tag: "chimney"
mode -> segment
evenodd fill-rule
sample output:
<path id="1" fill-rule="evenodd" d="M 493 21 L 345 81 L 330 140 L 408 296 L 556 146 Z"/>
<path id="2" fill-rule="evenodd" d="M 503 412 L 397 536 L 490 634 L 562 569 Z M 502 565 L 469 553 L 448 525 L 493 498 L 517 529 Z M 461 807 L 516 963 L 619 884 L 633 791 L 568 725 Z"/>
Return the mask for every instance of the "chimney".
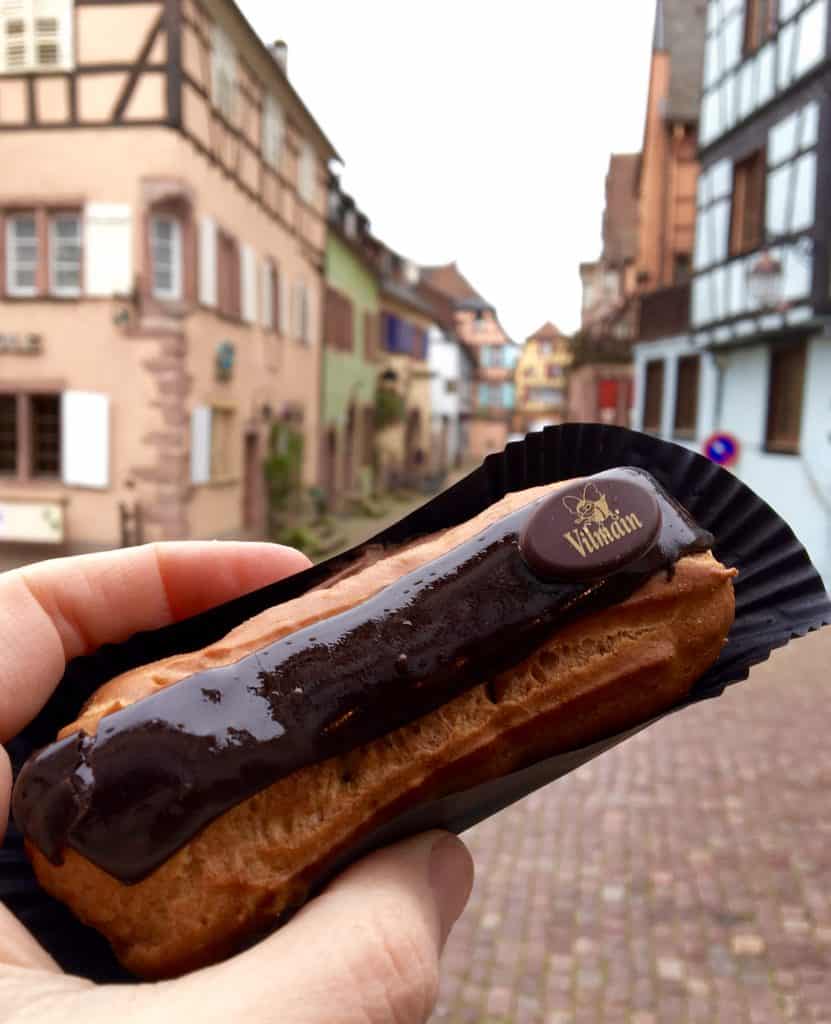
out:
<path id="1" fill-rule="evenodd" d="M 281 40 L 276 40 L 269 48 L 274 59 L 282 70 L 284 74 L 287 74 L 287 45 L 285 41 Z"/>

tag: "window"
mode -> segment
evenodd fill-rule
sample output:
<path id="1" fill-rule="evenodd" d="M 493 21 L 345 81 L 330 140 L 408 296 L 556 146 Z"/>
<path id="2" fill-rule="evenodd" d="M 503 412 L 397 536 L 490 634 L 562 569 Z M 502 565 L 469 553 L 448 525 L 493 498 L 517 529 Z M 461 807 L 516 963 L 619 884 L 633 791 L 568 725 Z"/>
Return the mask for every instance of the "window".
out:
<path id="1" fill-rule="evenodd" d="M 363 319 L 364 341 L 364 359 L 368 361 L 374 361 L 377 359 L 379 346 L 378 339 L 379 326 L 378 315 L 366 310 Z"/>
<path id="2" fill-rule="evenodd" d="M 150 221 L 150 232 L 152 279 L 152 293 L 155 298 L 163 300 L 178 300 L 182 298 L 182 238 L 181 225 L 178 219 L 168 215 L 154 215 Z"/>
<path id="3" fill-rule="evenodd" d="M 27 393 L 7 394 L 0 394 L 0 476 L 10 476 L 24 480 L 35 478 L 50 478 L 60 476 L 61 468 L 61 400 L 59 394 Z"/>
<path id="4" fill-rule="evenodd" d="M 50 250 L 49 283 L 50 293 L 59 296 L 78 296 L 81 291 L 81 218 L 78 214 L 66 213 L 51 216 L 49 227 L 49 244 Z"/>
<path id="5" fill-rule="evenodd" d="M 266 94 L 264 100 L 262 111 L 262 151 L 263 159 L 276 170 L 279 166 L 284 134 L 284 124 L 282 112 L 276 98 L 270 94 Z"/>
<path id="6" fill-rule="evenodd" d="M 661 428 L 661 418 L 663 398 L 664 368 L 664 362 L 655 360 L 646 363 L 645 382 L 645 393 L 643 419 L 643 430 L 653 432 L 659 432 Z"/>
<path id="7" fill-rule="evenodd" d="M 294 337 L 305 344 L 310 344 L 311 340 L 310 326 L 308 293 L 305 283 L 301 281 L 295 285 L 294 304 Z"/>
<path id="8" fill-rule="evenodd" d="M 237 241 L 229 234 L 220 230 L 217 234 L 217 305 L 219 312 L 223 315 L 234 318 L 239 318 L 241 307 L 241 286 L 240 253 Z"/>
<path id="9" fill-rule="evenodd" d="M 18 400 L 16 395 L 0 394 L 0 476 L 16 475 L 18 464 L 18 443 L 17 404 Z"/>
<path id="10" fill-rule="evenodd" d="M 6 254 L 6 290 L 10 296 L 35 296 L 38 291 L 38 272 L 39 246 L 36 217 L 34 213 L 21 213 L 10 216 L 7 221 Z"/>
<path id="11" fill-rule="evenodd" d="M 214 28 L 212 60 L 212 96 L 214 105 L 228 121 L 233 123 L 235 118 L 236 100 L 236 56 L 233 46 L 224 31 L 217 24 Z"/>
<path id="12" fill-rule="evenodd" d="M 766 167 L 765 151 L 760 149 L 735 166 L 733 192 L 730 238 L 730 255 L 737 255 L 751 251 L 761 246 L 764 239 L 765 190 Z"/>
<path id="13" fill-rule="evenodd" d="M 673 259 L 673 283 L 676 285 L 684 284 L 689 281 L 691 272 L 691 257 L 689 253 L 675 252 Z"/>
<path id="14" fill-rule="evenodd" d="M 308 142 L 304 142 L 302 148 L 299 160 L 298 173 L 298 188 L 300 196 L 305 202 L 310 203 L 314 200 L 315 194 L 316 162 L 314 150 Z"/>
<path id="15" fill-rule="evenodd" d="M 777 21 L 777 0 L 746 0 L 743 52 L 748 55 L 754 52 L 768 39 L 776 33 Z"/>
<path id="16" fill-rule="evenodd" d="M 211 410 L 210 443 L 210 480 L 215 481 L 227 480 L 232 477 L 235 469 L 234 454 L 234 415 L 233 410 L 214 406 Z"/>
<path id="17" fill-rule="evenodd" d="M 680 439 L 693 440 L 696 434 L 698 401 L 700 357 L 696 356 L 689 356 L 678 359 L 674 421 L 674 436 Z"/>
<path id="18" fill-rule="evenodd" d="M 458 381 L 449 379 L 445 381 L 445 394 L 457 394 L 459 389 L 458 388 Z"/>
<path id="19" fill-rule="evenodd" d="M 327 288 L 326 299 L 325 344 L 330 347 L 345 352 L 351 352 L 354 348 L 354 315 L 353 304 L 345 295 L 332 288 Z"/>
<path id="20" fill-rule="evenodd" d="M 535 369 L 532 365 L 524 368 L 524 376 L 527 378 L 535 376 Z"/>
<path id="21" fill-rule="evenodd" d="M 564 372 L 562 366 L 550 364 L 546 368 L 546 376 L 550 379 L 558 379 L 562 378 Z"/>
<path id="22" fill-rule="evenodd" d="M 31 448 L 31 476 L 36 477 L 52 477 L 60 475 L 60 399 L 58 395 L 32 395 L 29 400 L 30 408 Z"/>
<path id="23" fill-rule="evenodd" d="M 72 0 L 4 0 L 0 8 L 0 71 L 11 74 L 35 70 L 65 70 L 72 67 L 71 39 L 72 11 Z"/>
<path id="24" fill-rule="evenodd" d="M 804 342 L 773 350 L 771 356 L 769 382 L 766 446 L 769 451 L 795 454 L 799 451 L 802 417 L 803 397 L 805 378 L 806 346 Z"/>

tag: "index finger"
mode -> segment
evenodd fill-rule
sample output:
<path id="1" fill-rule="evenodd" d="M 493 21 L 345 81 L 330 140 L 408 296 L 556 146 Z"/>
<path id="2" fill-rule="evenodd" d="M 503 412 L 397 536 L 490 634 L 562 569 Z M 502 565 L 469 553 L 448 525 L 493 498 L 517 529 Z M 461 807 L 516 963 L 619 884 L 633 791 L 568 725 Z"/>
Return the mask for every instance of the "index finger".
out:
<path id="1" fill-rule="evenodd" d="M 309 566 L 308 558 L 293 549 L 266 543 L 218 542 L 175 542 L 47 561 L 0 575 L 0 743 L 17 734 L 41 709 L 59 681 L 69 659 L 94 651 L 104 643 L 122 641 L 137 631 L 160 627 L 214 606 Z"/>

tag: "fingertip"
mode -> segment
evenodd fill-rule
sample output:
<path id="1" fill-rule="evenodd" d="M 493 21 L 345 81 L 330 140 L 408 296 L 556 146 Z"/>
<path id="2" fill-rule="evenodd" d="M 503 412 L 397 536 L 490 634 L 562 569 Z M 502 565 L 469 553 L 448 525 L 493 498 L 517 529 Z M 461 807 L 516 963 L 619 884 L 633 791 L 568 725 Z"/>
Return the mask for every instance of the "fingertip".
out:
<path id="1" fill-rule="evenodd" d="M 452 928 L 464 910 L 471 894 L 474 880 L 474 864 L 473 859 L 467 847 L 455 834 L 445 832 L 439 834 L 433 843 L 430 853 L 429 870 L 429 881 L 435 897 L 440 923 L 440 946 L 442 950 Z"/>
<path id="2" fill-rule="evenodd" d="M 0 844 L 4 840 L 8 823 L 12 782 L 12 771 L 9 756 L 4 746 L 0 745 Z"/>

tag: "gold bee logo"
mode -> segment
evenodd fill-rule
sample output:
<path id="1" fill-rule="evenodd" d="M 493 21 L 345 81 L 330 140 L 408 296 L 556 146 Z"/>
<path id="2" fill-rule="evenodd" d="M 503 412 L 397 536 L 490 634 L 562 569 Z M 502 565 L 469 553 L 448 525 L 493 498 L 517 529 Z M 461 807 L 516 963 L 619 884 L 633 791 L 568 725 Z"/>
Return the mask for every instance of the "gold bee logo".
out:
<path id="1" fill-rule="evenodd" d="M 574 516 L 574 528 L 563 534 L 563 539 L 584 559 L 608 546 L 623 540 L 626 536 L 643 528 L 643 524 L 636 513 L 622 514 L 619 509 L 610 509 L 607 497 L 593 483 L 588 482 L 580 495 L 567 495 L 562 500 L 567 511 Z"/>
<path id="2" fill-rule="evenodd" d="M 599 525 L 618 518 L 618 512 L 610 510 L 606 495 L 600 492 L 593 483 L 588 483 L 580 496 L 572 495 L 566 496 L 563 500 L 564 505 L 571 514 L 575 516 L 575 525 L 579 527 L 591 524 Z"/>

